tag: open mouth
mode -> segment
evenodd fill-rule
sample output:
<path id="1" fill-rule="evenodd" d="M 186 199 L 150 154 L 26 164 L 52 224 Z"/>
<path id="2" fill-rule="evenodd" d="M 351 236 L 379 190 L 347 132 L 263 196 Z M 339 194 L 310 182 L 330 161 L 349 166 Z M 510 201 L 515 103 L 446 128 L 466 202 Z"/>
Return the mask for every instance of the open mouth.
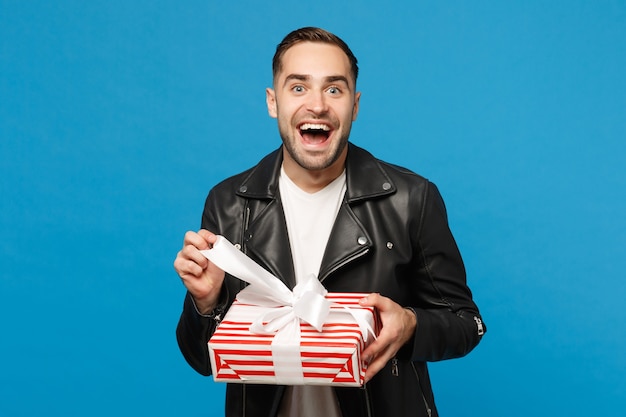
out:
<path id="1" fill-rule="evenodd" d="M 304 123 L 299 128 L 301 136 L 307 144 L 320 144 L 326 141 L 329 137 L 331 133 L 331 129 L 329 125 L 321 123 Z"/>

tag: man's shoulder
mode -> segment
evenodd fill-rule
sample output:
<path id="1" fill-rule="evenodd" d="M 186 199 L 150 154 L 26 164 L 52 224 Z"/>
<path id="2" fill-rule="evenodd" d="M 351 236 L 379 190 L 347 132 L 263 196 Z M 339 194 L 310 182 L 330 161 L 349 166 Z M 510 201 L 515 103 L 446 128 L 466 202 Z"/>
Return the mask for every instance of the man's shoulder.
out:
<path id="1" fill-rule="evenodd" d="M 381 160 L 378 162 L 392 175 L 403 178 L 409 181 L 426 182 L 430 181 L 427 178 L 416 172 L 406 167 L 393 163 Z"/>
<path id="2" fill-rule="evenodd" d="M 280 155 L 279 149 L 273 151 L 266 155 L 255 165 L 243 171 L 225 178 L 212 187 L 211 192 L 244 192 L 249 188 L 256 187 L 257 181 L 265 181 L 268 185 L 273 178 L 276 165 Z"/>
<path id="3" fill-rule="evenodd" d="M 408 168 L 397 164 L 380 159 L 375 156 L 369 151 L 355 145 L 351 145 L 351 152 L 354 158 L 357 158 L 359 166 L 366 166 L 370 165 L 375 166 L 391 179 L 395 181 L 406 182 L 413 184 L 427 184 L 430 182 L 427 178 Z"/>

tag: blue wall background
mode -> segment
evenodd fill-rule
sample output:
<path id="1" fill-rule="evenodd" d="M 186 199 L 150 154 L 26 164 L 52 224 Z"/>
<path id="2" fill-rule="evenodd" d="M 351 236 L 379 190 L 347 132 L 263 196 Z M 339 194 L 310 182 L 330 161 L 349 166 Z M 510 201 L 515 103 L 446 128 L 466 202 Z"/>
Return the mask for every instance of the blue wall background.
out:
<path id="1" fill-rule="evenodd" d="M 482 344 L 465 359 L 433 364 L 431 370 L 442 416 L 621 416 L 626 405 L 626 317 L 624 313 L 626 256 L 626 3 L 622 1 L 412 1 L 385 3 L 380 1 L 310 2 L 121 1 L 93 2 L 62 0 L 50 2 L 0 0 L 0 416 L 222 415 L 222 386 L 192 372 L 178 351 L 173 334 L 185 292 L 171 266 L 186 229 L 197 229 L 206 192 L 218 180 L 247 168 L 279 144 L 274 120 L 266 115 L 263 89 L 271 83 L 270 61 L 276 44 L 288 31 L 304 25 L 318 25 L 338 33 L 350 44 L 360 61 L 361 112 L 351 139 L 383 159 L 409 167 L 437 182 L 447 202 L 451 225 L 468 266 L 469 281 L 490 329 Z"/>

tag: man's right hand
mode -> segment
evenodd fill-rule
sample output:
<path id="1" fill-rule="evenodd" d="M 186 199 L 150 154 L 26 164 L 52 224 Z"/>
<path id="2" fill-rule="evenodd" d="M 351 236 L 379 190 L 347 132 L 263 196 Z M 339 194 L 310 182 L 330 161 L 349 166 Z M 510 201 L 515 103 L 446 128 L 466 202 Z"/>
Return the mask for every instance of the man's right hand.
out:
<path id="1" fill-rule="evenodd" d="M 178 253 L 174 263 L 174 267 L 188 291 L 192 296 L 200 313 L 204 314 L 208 314 L 216 307 L 225 275 L 224 271 L 219 268 L 208 260 L 200 251 L 208 249 L 216 242 L 217 236 L 209 231 L 202 229 L 196 233 L 190 231 L 185 234 L 182 250 Z"/>

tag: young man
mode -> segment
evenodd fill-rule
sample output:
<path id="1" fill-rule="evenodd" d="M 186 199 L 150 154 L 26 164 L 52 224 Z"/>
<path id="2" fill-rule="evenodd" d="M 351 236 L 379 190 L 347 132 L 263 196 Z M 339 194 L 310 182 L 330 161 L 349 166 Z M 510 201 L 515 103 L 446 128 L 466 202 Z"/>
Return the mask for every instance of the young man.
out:
<path id="1" fill-rule="evenodd" d="M 346 44 L 334 35 L 318 28 L 302 28 L 287 35 L 277 48 L 273 63 L 273 88 L 266 91 L 268 113 L 277 120 L 282 146 L 245 172 L 225 180 L 210 191 L 205 205 L 200 232 L 188 232 L 173 265 L 188 290 L 177 331 L 180 349 L 191 366 L 205 376 L 211 372 L 206 344 L 222 316 L 244 284 L 220 270 L 198 251 L 211 247 L 219 233 L 240 247 L 242 251 L 290 287 L 314 273 L 329 291 L 370 293 L 360 304 L 377 307 L 383 327 L 376 341 L 362 353 L 369 363 L 364 389 L 303 386 L 294 387 L 240 384 L 227 385 L 226 416 L 322 416 L 326 417 L 385 416 L 437 416 L 426 363 L 465 355 L 477 345 L 486 330 L 466 282 L 463 263 L 448 225 L 444 204 L 435 185 L 417 174 L 375 159 L 372 155 L 348 142 L 351 126 L 358 116 L 360 93 L 356 92 L 357 60 Z"/>

